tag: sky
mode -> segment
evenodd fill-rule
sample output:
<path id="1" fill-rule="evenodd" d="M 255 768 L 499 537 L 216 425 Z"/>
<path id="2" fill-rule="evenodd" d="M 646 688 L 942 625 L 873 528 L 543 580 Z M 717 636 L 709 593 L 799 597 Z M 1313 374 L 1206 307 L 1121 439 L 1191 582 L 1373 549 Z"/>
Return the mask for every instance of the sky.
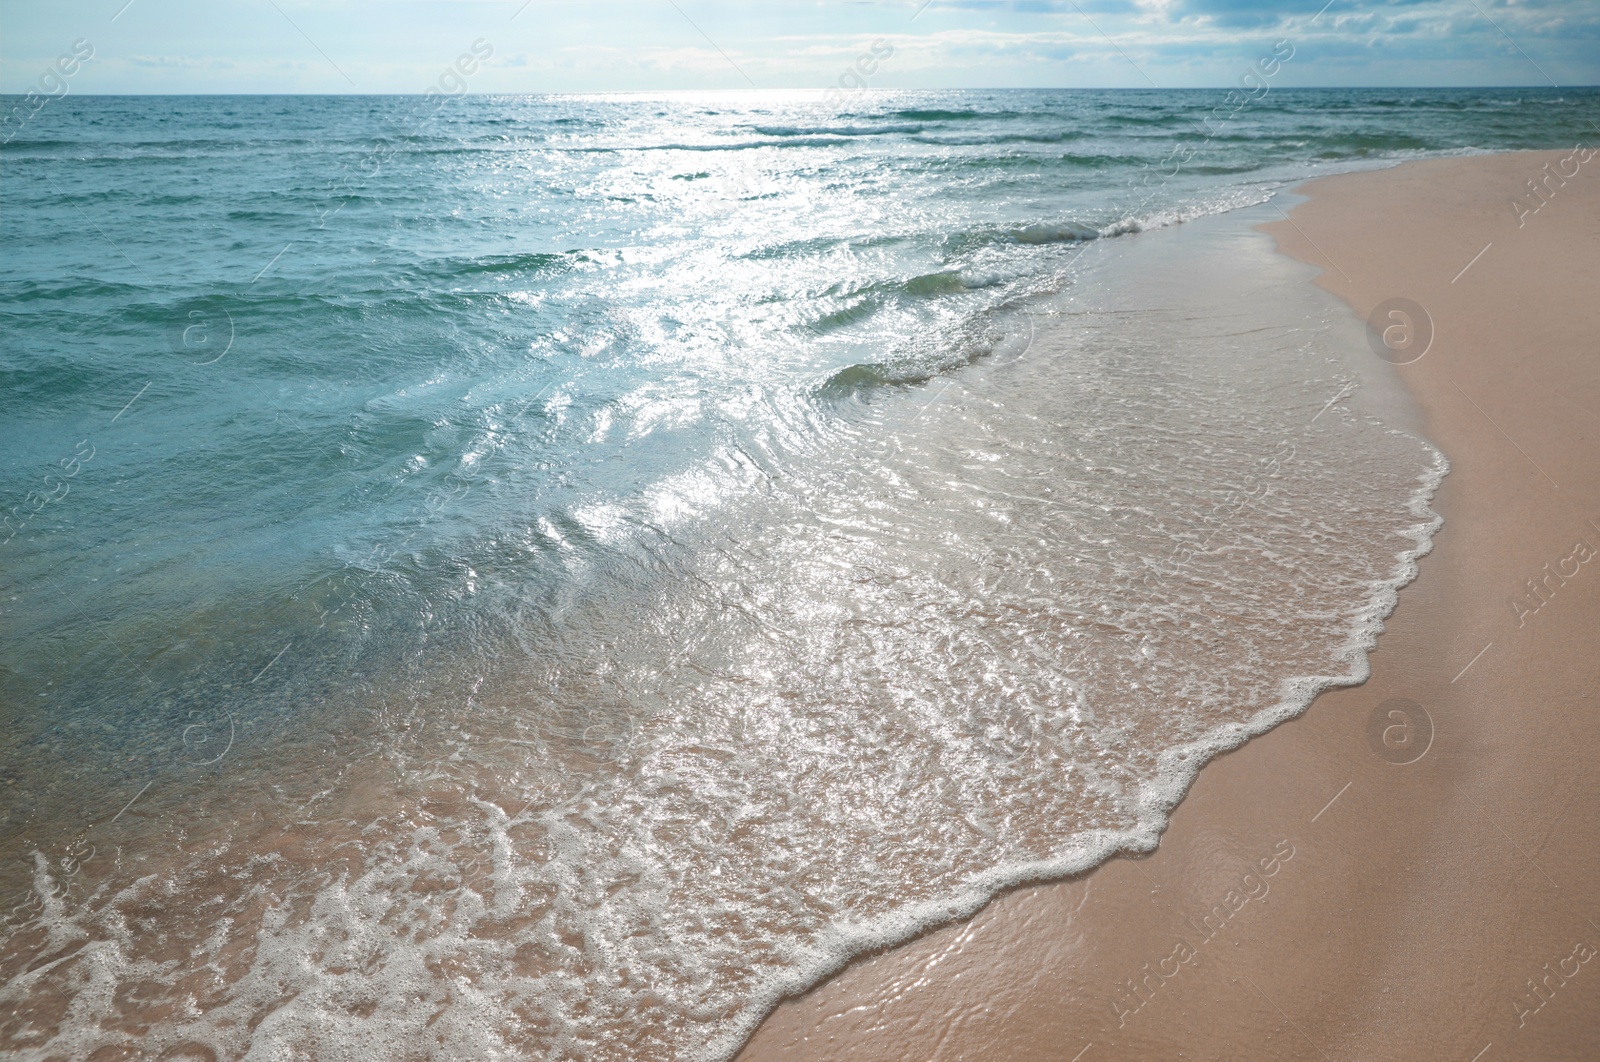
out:
<path id="1" fill-rule="evenodd" d="M 882 88 L 1002 87 L 1230 87 L 1260 58 L 1294 50 L 1274 84 L 1289 86 L 1593 85 L 1600 82 L 1600 0 L 1327 0 L 930 0 L 772 0 L 742 4 L 717 0 L 0 0 L 0 90 L 13 93 L 421 93 L 431 88 L 488 93 L 825 88 L 844 82 Z"/>

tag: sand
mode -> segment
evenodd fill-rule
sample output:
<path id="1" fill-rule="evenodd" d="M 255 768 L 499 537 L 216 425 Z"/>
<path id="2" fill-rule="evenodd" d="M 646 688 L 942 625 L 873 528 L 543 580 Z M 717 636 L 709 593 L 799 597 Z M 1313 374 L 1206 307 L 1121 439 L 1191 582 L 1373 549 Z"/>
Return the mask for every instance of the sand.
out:
<path id="1" fill-rule="evenodd" d="M 743 1062 L 850 1060 L 1372 1059 L 1600 1059 L 1600 651 L 1600 158 L 1565 150 L 1428 161 L 1311 182 L 1290 219 L 1267 227 L 1284 252 L 1324 269 L 1318 281 L 1366 319 L 1392 298 L 1423 306 L 1433 337 L 1417 361 L 1402 318 L 1383 318 L 1394 347 L 1380 347 L 1421 410 L 1423 432 L 1449 456 L 1453 469 L 1434 503 L 1447 521 L 1379 641 L 1367 684 L 1322 694 L 1305 714 L 1206 766 L 1151 856 L 1116 859 L 1082 878 L 1007 893 L 973 918 L 858 963 L 772 1014 L 740 1056 Z"/>

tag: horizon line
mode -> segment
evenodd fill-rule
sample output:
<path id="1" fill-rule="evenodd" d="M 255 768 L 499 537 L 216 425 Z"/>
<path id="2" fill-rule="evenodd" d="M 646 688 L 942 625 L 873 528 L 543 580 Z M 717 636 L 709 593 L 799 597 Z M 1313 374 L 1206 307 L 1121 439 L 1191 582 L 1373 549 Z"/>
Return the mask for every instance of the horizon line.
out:
<path id="1" fill-rule="evenodd" d="M 139 97 L 217 97 L 424 98 L 435 94 L 446 98 L 541 97 L 660 94 L 721 93 L 738 95 L 805 92 L 826 93 L 829 87 L 808 86 L 781 88 L 666 88 L 475 92 L 309 92 L 305 91 L 185 92 L 129 91 L 125 92 L 69 92 L 51 98 L 83 97 L 106 98 Z M 1140 86 L 1036 86 L 909 88 L 868 87 L 852 90 L 852 94 L 983 92 L 1122 92 L 1137 93 L 1234 91 L 1233 85 L 1187 85 L 1164 87 Z M 1417 91 L 1526 90 L 1556 92 L 1600 89 L 1600 83 L 1553 86 L 1528 84 L 1385 85 L 1381 84 L 1275 86 L 1274 92 L 1333 91 Z M 0 98 L 36 95 L 32 92 L 0 92 Z"/>

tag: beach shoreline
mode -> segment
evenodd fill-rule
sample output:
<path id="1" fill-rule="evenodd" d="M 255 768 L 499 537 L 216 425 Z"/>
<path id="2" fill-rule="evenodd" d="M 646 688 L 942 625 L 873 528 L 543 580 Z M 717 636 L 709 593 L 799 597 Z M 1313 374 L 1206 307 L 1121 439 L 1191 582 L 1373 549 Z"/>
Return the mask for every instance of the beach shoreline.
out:
<path id="1" fill-rule="evenodd" d="M 1584 771 L 1600 743 L 1588 722 L 1598 684 L 1592 642 L 1600 612 L 1600 577 L 1585 579 L 1600 543 L 1598 383 L 1581 359 L 1600 331 L 1600 314 L 1583 296 L 1600 278 L 1600 161 L 1573 149 L 1430 160 L 1317 180 L 1299 189 L 1310 198 L 1267 229 L 1284 253 L 1323 270 L 1316 283 L 1391 332 L 1373 347 L 1373 374 L 1395 373 L 1420 408 L 1422 430 L 1454 466 L 1432 505 L 1447 521 L 1369 658 L 1373 676 L 1363 685 L 1324 692 L 1305 713 L 1206 766 L 1175 813 L 1155 853 L 1114 860 L 1073 880 L 1009 892 L 970 919 L 863 961 L 772 1014 L 739 1058 L 878 1059 L 989 1057 L 1012 1059 L 1211 1058 L 1580 1058 L 1600 1051 L 1591 1016 L 1600 998 L 1600 912 L 1591 839 L 1600 825 L 1596 781 Z"/>

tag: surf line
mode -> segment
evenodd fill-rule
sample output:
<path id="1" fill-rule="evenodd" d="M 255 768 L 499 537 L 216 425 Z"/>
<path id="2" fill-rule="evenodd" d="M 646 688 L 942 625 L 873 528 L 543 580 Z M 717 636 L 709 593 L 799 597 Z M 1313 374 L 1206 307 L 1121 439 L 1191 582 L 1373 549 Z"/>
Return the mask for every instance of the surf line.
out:
<path id="1" fill-rule="evenodd" d="M 1120 1029 L 1129 1018 L 1149 1004 L 1164 985 L 1181 974 L 1185 966 L 1199 963 L 1201 949 L 1236 918 L 1252 900 L 1264 900 L 1270 891 L 1268 879 L 1277 875 L 1297 851 L 1287 839 L 1278 842 L 1270 854 L 1256 861 L 1260 871 L 1253 869 L 1242 874 L 1237 884 L 1198 918 L 1186 917 L 1183 921 L 1187 931 L 1192 932 L 1200 943 L 1194 944 L 1187 935 L 1180 936 L 1169 954 L 1153 963 L 1146 962 L 1138 975 L 1116 984 L 1117 996 L 1108 1002 Z"/>

